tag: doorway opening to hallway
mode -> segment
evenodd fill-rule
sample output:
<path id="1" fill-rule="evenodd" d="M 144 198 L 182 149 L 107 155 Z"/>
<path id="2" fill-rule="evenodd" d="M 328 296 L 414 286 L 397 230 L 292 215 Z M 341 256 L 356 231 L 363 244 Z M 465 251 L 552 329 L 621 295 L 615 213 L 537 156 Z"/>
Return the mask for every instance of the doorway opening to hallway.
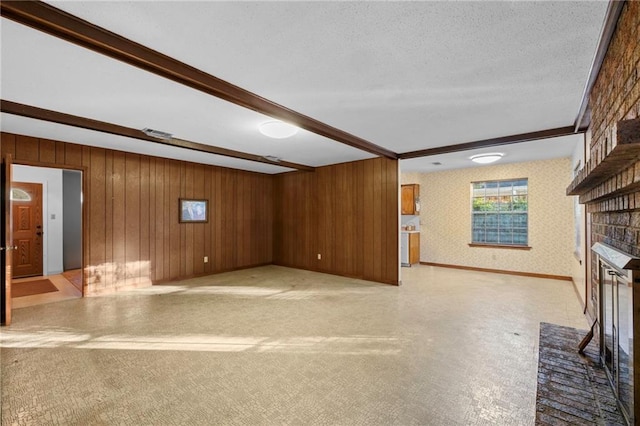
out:
<path id="1" fill-rule="evenodd" d="M 20 165 L 14 164 L 12 168 L 11 201 L 14 252 L 13 259 L 12 306 L 17 308 L 81 297 L 83 293 L 82 254 L 82 171 Z"/>

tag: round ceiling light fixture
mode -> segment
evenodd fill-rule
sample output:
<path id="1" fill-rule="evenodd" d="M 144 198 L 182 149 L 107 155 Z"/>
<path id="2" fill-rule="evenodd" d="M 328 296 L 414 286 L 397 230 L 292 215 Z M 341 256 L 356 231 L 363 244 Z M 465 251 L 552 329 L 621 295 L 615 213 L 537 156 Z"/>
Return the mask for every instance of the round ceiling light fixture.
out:
<path id="1" fill-rule="evenodd" d="M 488 153 L 484 154 L 480 154 L 469 157 L 471 161 L 481 164 L 487 164 L 492 163 L 501 159 L 504 155 L 503 153 Z"/>
<path id="2" fill-rule="evenodd" d="M 271 120 L 263 123 L 259 125 L 259 130 L 262 134 L 271 138 L 282 139 L 290 137 L 294 135 L 298 132 L 298 127 L 282 121 L 278 120 Z"/>

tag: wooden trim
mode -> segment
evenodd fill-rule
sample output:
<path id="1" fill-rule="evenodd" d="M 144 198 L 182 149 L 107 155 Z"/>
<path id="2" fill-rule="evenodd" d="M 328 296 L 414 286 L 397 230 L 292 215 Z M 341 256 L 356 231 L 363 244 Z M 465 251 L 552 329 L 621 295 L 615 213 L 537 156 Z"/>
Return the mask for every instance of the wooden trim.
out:
<path id="1" fill-rule="evenodd" d="M 58 163 L 46 163 L 38 161 L 22 160 L 18 160 L 13 162 L 14 165 L 20 165 L 47 168 L 63 169 L 68 170 L 82 171 L 83 173 L 87 171 L 87 167 L 83 166 L 71 165 L 62 164 Z"/>
<path id="2" fill-rule="evenodd" d="M 361 150 L 392 159 L 397 159 L 396 153 L 353 135 L 278 104 L 186 64 L 77 17 L 43 2 L 21 1 L 1 1 L 0 6 L 1 16 L 115 59 L 248 109 L 289 122 L 301 128 Z"/>
<path id="3" fill-rule="evenodd" d="M 421 265 L 440 267 L 474 271 L 521 276 L 547 279 L 551 279 L 567 281 L 572 281 L 572 277 L 568 276 L 545 274 L 534 273 L 514 271 L 503 270 L 486 268 L 482 268 L 458 265 L 436 263 L 430 262 L 420 262 Z"/>
<path id="4" fill-rule="evenodd" d="M 532 248 L 533 247 L 527 246 L 503 245 L 499 244 L 489 244 L 473 243 L 469 243 L 468 246 L 471 247 L 496 248 L 501 249 L 526 250 L 531 250 Z"/>
<path id="5" fill-rule="evenodd" d="M 610 0 L 608 6 L 594 59 L 590 69 L 588 78 L 584 88 L 578 113 L 574 124 L 574 128 L 576 132 L 581 128 L 587 128 L 590 124 L 590 115 L 588 112 L 588 105 L 591 91 L 599 74 L 608 50 L 625 2 L 625 0 Z"/>
<path id="6" fill-rule="evenodd" d="M 449 153 L 511 144 L 533 141 L 579 133 L 583 133 L 586 129 L 576 131 L 572 125 L 564 127 L 539 131 L 507 136 L 476 141 L 439 147 L 420 150 L 398 154 L 398 159 L 408 159 Z"/>
<path id="7" fill-rule="evenodd" d="M 218 155 L 290 168 L 307 171 L 315 171 L 314 167 L 285 161 L 275 162 L 261 156 L 190 141 L 174 138 L 167 140 L 158 139 L 147 135 L 140 130 L 101 121 L 18 103 L 2 99 L 0 99 L 0 110 L 6 113 L 50 122 L 127 137 L 170 146 Z"/>

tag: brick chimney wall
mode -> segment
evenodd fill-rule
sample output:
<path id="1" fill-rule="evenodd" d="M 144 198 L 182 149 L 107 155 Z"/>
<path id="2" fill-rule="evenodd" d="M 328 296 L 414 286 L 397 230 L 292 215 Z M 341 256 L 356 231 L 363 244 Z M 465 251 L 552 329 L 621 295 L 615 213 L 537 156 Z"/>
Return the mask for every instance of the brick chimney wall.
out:
<path id="1" fill-rule="evenodd" d="M 631 120 L 640 117 L 640 1 L 634 0 L 626 2 L 600 72 L 590 94 L 589 105 L 591 112 L 591 144 L 588 150 L 589 157 L 586 161 L 592 161 L 596 165 L 603 161 L 611 152 L 617 143 L 616 132 L 617 123 L 623 120 Z M 591 200 L 586 202 L 587 213 L 591 213 L 591 244 L 602 242 L 640 258 L 640 161 L 636 156 L 636 162 L 622 169 L 612 169 L 608 179 L 584 195 L 580 199 Z M 592 278 L 595 272 L 595 266 L 592 261 Z"/>

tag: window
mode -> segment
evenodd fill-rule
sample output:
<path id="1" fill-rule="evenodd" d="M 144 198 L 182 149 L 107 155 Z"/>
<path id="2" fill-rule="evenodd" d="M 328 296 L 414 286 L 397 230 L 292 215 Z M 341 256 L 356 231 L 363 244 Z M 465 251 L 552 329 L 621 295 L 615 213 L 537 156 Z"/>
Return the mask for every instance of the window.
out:
<path id="1" fill-rule="evenodd" d="M 528 246 L 528 179 L 516 179 L 508 180 L 477 182 L 472 183 L 472 243 L 477 244 L 519 246 Z"/>
<path id="2" fill-rule="evenodd" d="M 29 201 L 31 200 L 31 196 L 25 191 L 21 189 L 17 188 L 12 188 L 11 191 L 10 197 L 11 201 Z"/>

